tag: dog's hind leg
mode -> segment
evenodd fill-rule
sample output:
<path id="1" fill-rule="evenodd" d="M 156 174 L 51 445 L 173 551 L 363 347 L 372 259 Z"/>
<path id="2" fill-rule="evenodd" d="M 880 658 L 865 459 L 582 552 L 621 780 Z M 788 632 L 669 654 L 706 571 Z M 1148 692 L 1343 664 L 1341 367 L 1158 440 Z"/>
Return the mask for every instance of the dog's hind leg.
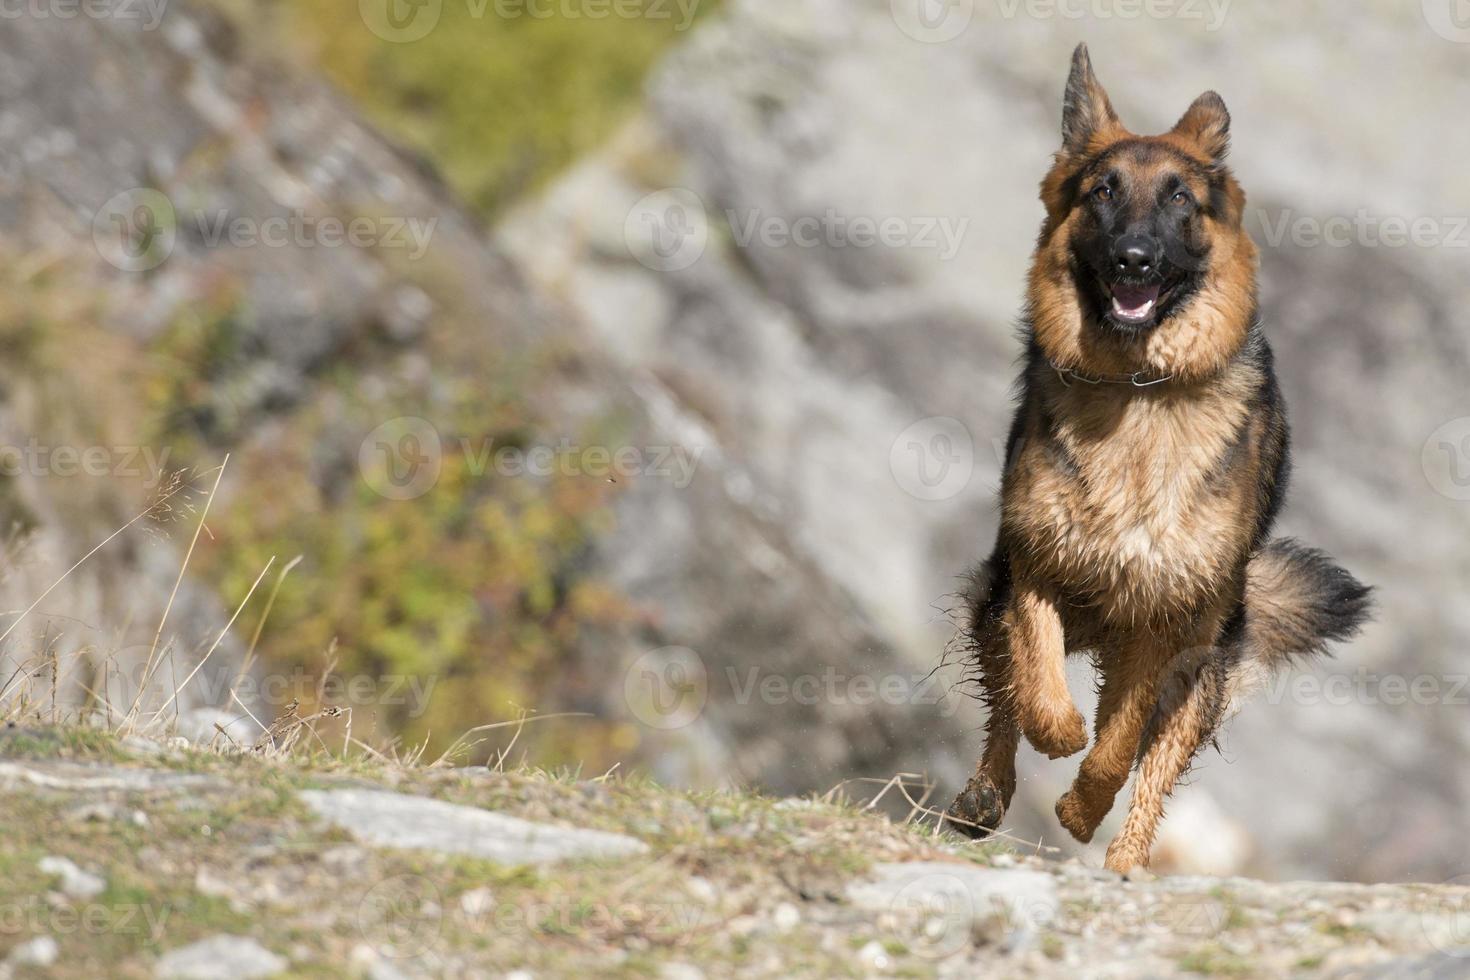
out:
<path id="1" fill-rule="evenodd" d="M 1371 591 L 1321 553 L 1286 539 L 1271 540 L 1249 560 L 1246 570 L 1243 607 L 1222 624 L 1217 644 L 1187 650 L 1171 663 L 1156 707 L 1142 735 L 1133 801 L 1120 833 L 1107 850 L 1106 867 L 1121 872 L 1146 863 L 1166 799 L 1201 748 L 1212 738 L 1216 730 L 1275 673 L 1296 658 L 1321 653 L 1330 642 L 1353 635 L 1368 616 Z"/>
<path id="2" fill-rule="evenodd" d="M 1202 747 L 1211 738 L 1219 722 L 1223 707 L 1223 670 L 1220 648 L 1203 647 L 1183 653 L 1171 666 L 1154 714 L 1146 726 L 1139 752 L 1139 766 L 1129 811 L 1120 831 L 1107 850 L 1104 867 L 1122 874 L 1137 866 L 1147 866 L 1154 837 L 1163 814 L 1165 801 Z"/>
<path id="3" fill-rule="evenodd" d="M 1170 651 L 1149 637 L 1106 647 L 1097 656 L 1102 678 L 1096 715 L 1094 744 L 1082 762 L 1071 789 L 1057 801 L 1055 812 L 1062 825 L 1079 841 L 1089 842 L 1125 784 L 1136 756 L 1143 730 L 1158 701 L 1160 683 Z"/>
<path id="4" fill-rule="evenodd" d="M 990 651 L 988 655 L 980 655 L 977 660 L 990 662 L 980 668 L 985 671 L 981 682 L 990 708 L 985 727 L 985 746 L 975 772 L 951 805 L 946 815 L 948 825 L 970 837 L 983 837 L 999 827 L 1016 788 L 1015 756 L 1019 745 L 1020 731 L 1010 694 L 1008 675 L 1001 660 L 1004 652 Z"/>
<path id="5" fill-rule="evenodd" d="M 989 711 L 985 727 L 986 741 L 977 769 L 946 814 L 948 826 L 970 837 L 983 837 L 999 827 L 1016 787 L 1015 757 L 1020 735 L 1012 698 L 1008 655 L 1001 618 L 1010 597 L 1009 567 L 1004 554 L 999 553 L 972 573 L 967 598 L 969 608 L 966 635 L 971 652 L 971 663 Z"/>

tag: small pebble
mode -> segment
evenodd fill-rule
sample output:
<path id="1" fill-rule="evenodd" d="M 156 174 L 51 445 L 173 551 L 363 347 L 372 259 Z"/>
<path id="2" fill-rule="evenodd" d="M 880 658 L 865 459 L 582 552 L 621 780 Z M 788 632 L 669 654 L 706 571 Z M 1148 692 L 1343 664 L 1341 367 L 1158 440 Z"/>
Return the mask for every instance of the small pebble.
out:
<path id="1" fill-rule="evenodd" d="M 776 907 L 773 914 L 773 922 L 777 930 L 782 933 L 789 932 L 800 923 L 801 915 L 799 910 L 793 903 L 783 902 Z"/>
<path id="2" fill-rule="evenodd" d="M 287 970 L 288 962 L 247 936 L 217 935 L 164 953 L 159 959 L 156 968 L 156 977 L 160 980 L 260 980 Z"/>
<path id="3" fill-rule="evenodd" d="M 70 860 L 63 857 L 49 856 L 41 859 L 37 866 L 42 873 L 59 877 L 61 892 L 70 898 L 83 900 L 92 898 L 102 893 L 106 888 L 105 879 L 83 870 Z"/>
<path id="4" fill-rule="evenodd" d="M 705 877 L 693 876 L 685 884 L 686 890 L 697 900 L 705 904 L 714 905 L 718 899 L 718 894 L 715 888 Z"/>
<path id="5" fill-rule="evenodd" d="M 887 970 L 892 964 L 891 958 L 880 942 L 874 940 L 863 946 L 858 953 L 858 959 L 866 967 L 871 970 Z"/>
<path id="6" fill-rule="evenodd" d="M 482 887 L 467 892 L 460 896 L 459 903 L 460 910 L 471 919 L 477 919 L 489 913 L 495 907 L 495 900 L 491 889 Z"/>
<path id="7" fill-rule="evenodd" d="M 59 948 L 55 939 L 49 936 L 38 936 L 15 947 L 10 953 L 6 961 L 9 965 L 40 968 L 46 968 L 54 965 L 59 955 Z"/>

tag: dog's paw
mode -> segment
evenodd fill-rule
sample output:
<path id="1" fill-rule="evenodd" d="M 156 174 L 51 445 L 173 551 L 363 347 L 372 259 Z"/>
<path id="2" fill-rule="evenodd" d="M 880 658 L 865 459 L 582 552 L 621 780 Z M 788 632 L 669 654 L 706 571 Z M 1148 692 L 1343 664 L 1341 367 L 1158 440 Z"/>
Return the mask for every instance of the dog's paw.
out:
<path id="1" fill-rule="evenodd" d="M 1104 867 L 1128 878 L 1142 877 L 1147 874 L 1150 854 L 1147 847 L 1134 844 L 1120 838 L 1111 843 L 1105 855 Z"/>
<path id="2" fill-rule="evenodd" d="M 1060 823 L 1078 842 L 1090 843 L 1097 828 L 1107 811 L 1096 813 L 1096 808 L 1087 806 L 1083 798 L 1074 790 L 1069 790 L 1056 802 L 1055 813 Z"/>
<path id="3" fill-rule="evenodd" d="M 989 780 L 982 777 L 973 777 L 962 792 L 958 795 L 946 813 L 945 826 L 973 839 L 983 839 L 999 827 L 1005 813 L 1005 803 L 1000 792 Z"/>
<path id="4" fill-rule="evenodd" d="M 1038 751 L 1052 759 L 1071 756 L 1087 746 L 1087 733 L 1084 718 L 1074 705 L 1068 703 L 1060 710 L 1050 709 L 1023 715 L 1021 727 L 1029 743 Z"/>

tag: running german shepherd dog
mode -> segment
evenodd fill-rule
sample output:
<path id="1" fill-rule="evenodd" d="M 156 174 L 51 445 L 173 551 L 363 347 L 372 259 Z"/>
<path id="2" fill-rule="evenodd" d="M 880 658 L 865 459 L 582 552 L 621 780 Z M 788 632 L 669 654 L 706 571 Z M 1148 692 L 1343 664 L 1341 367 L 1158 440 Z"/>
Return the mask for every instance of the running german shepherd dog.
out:
<path id="1" fill-rule="evenodd" d="M 1370 590 L 1320 552 L 1268 534 L 1284 496 L 1289 468 L 1285 409 L 1257 312 L 1256 249 L 1242 226 L 1245 195 L 1225 165 L 1231 118 L 1216 92 L 1201 94 L 1169 133 L 1141 138 L 1123 127 L 1080 44 L 1065 91 L 1061 148 L 1040 189 L 1046 212 L 1028 282 L 1025 361 L 1005 457 L 1000 531 L 993 554 L 972 573 L 961 640 L 989 711 L 983 759 L 947 814 L 952 827 L 979 837 L 998 827 L 1016 787 L 1015 756 L 1021 735 L 1051 759 L 1075 754 L 1088 745 L 1085 724 L 1068 691 L 1062 666 L 1067 653 L 1089 652 L 1100 677 L 1094 741 L 1071 788 L 1056 804 L 1057 818 L 1078 840 L 1089 842 L 1137 762 L 1133 804 L 1105 859 L 1112 871 L 1146 865 L 1164 802 L 1199 750 L 1273 671 L 1355 633 L 1367 616 Z"/>

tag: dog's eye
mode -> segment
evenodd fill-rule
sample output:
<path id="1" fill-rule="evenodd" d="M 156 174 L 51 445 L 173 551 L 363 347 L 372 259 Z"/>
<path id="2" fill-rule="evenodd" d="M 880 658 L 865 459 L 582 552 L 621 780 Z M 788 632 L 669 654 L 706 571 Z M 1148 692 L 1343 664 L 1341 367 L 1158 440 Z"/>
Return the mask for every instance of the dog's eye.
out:
<path id="1" fill-rule="evenodd" d="M 1113 193 L 1108 186 L 1103 185 L 1096 188 L 1093 192 L 1095 198 L 1102 201 L 1110 201 L 1113 197 Z"/>
<path id="2" fill-rule="evenodd" d="M 1181 190 L 1174 193 L 1170 200 L 1172 204 L 1181 206 L 1189 204 L 1193 198 L 1185 191 Z"/>

